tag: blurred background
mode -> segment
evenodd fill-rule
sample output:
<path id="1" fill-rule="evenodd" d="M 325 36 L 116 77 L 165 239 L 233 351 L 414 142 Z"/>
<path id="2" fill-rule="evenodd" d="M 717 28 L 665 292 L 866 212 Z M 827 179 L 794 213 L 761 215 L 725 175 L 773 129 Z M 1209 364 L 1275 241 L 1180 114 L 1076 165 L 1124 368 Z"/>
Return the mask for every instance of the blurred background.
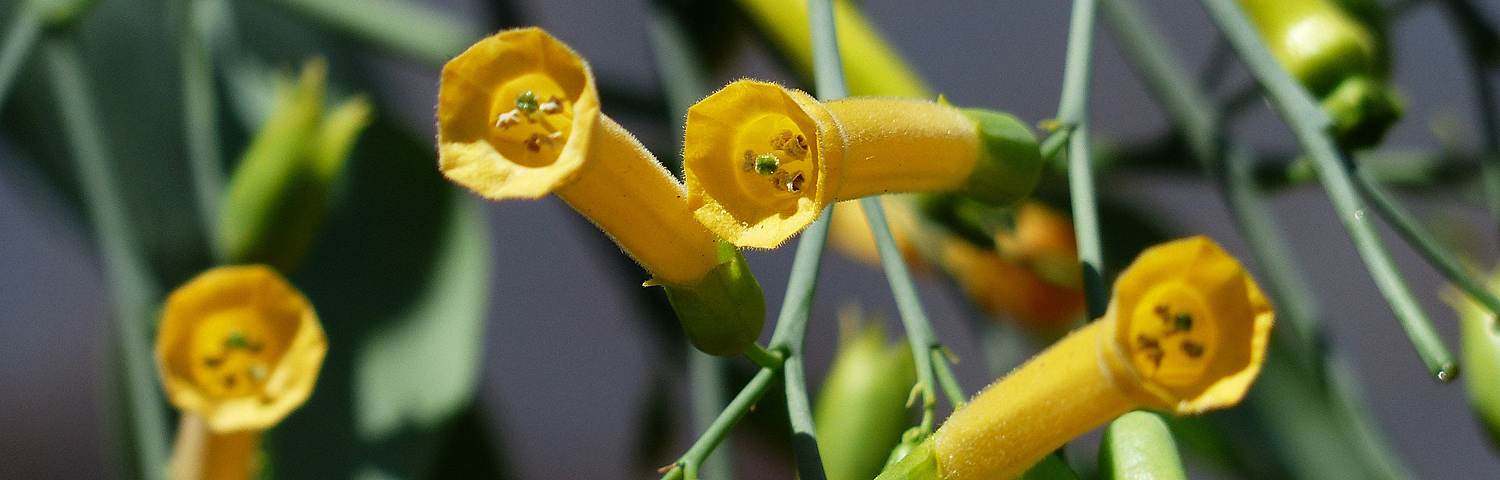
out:
<path id="1" fill-rule="evenodd" d="M 639 455 L 656 396 L 679 415 L 665 448 L 672 457 L 688 446 L 686 371 L 673 361 L 682 345 L 657 336 L 658 320 L 642 315 L 599 233 L 553 196 L 538 201 L 478 202 L 465 193 L 450 201 L 479 208 L 488 226 L 476 234 L 491 270 L 469 286 L 489 297 L 483 315 L 478 394 L 504 464 L 515 478 L 653 478 Z M 0 478 L 117 478 L 122 460 L 113 456 L 109 290 L 72 189 L 48 158 L 57 154 L 55 125 L 32 123 L 50 102 L 44 62 L 32 57 L 0 114 L 0 410 Z M 1326 312 L 1329 341 L 1350 358 L 1373 411 L 1401 457 L 1423 478 L 1492 478 L 1500 463 L 1476 422 L 1459 384 L 1439 385 L 1429 378 L 1370 279 L 1321 190 L 1314 184 L 1278 194 L 1272 207 Z M 1057 109 L 1069 15 L 1068 2 L 919 2 L 859 0 L 868 17 L 932 87 L 956 104 L 1006 110 L 1031 123 L 1052 118 Z M 179 116 L 178 83 L 168 14 L 172 1 L 104 0 L 80 20 L 80 42 L 90 65 L 110 65 L 93 75 L 90 87 L 117 124 L 109 126 L 122 180 L 136 190 L 188 191 L 178 123 L 138 121 Z M 508 25 L 540 25 L 587 57 L 605 87 L 604 109 L 664 158 L 675 154 L 647 29 L 650 4 L 644 0 L 480 1 L 443 0 L 424 4 L 459 21 L 470 40 Z M 328 57 L 334 90 L 356 87 L 373 99 L 382 122 L 365 135 L 404 129 L 422 142 L 432 138 L 439 65 L 396 52 L 366 47 L 361 39 L 323 28 L 296 5 L 316 2 L 242 0 L 231 2 L 238 34 L 282 70 L 294 71 L 307 51 Z M 1415 4 L 1393 24 L 1394 83 L 1408 96 L 1408 113 L 1383 143 L 1389 147 L 1480 149 L 1481 134 L 1460 39 L 1434 1 Z M 1175 236 L 1207 234 L 1254 267 L 1213 183 L 1197 172 L 1124 172 L 1100 178 L 1103 195 L 1147 214 Z M 1101 143 L 1140 144 L 1164 137 L 1170 126 L 1107 34 L 1098 36 L 1092 98 L 1095 134 Z M 900 331 L 889 289 L 879 270 L 829 250 L 807 346 L 810 383 L 820 383 L 836 342 L 838 308 L 854 302 L 890 320 L 890 331 Z M 1481 206 L 1475 184 L 1406 193 L 1403 198 L 1421 217 L 1489 265 L 1495 263 L 1496 227 Z M 160 275 L 168 289 L 190 276 L 207 252 L 181 237 L 196 235 L 183 194 L 160 194 L 133 206 L 154 252 L 173 252 Z M 972 392 L 990 381 L 963 303 L 934 276 L 921 277 L 921 295 L 940 337 L 957 355 L 959 380 Z M 1218 37 L 1201 7 L 1189 0 L 1145 1 L 1179 53 L 1197 67 L 1214 54 Z M 1387 246 L 1450 345 L 1457 349 L 1457 318 L 1437 296 L 1445 281 L 1388 230 Z M 734 54 L 713 85 L 748 76 L 803 84 L 746 31 L 731 36 Z M 1232 125 L 1236 138 L 1274 156 L 1295 154 L 1294 139 L 1269 108 L 1257 104 Z M 743 478 L 787 478 L 794 474 L 784 452 L 739 433 L 735 435 Z M 779 308 L 793 248 L 746 253 L 774 311 Z M 394 190 L 370 202 L 357 193 L 336 200 L 333 224 L 365 207 L 399 212 L 412 207 Z M 318 284 L 360 283 L 382 271 L 379 262 L 347 260 L 309 268 L 347 277 Z M 438 176 L 435 164 L 397 167 L 402 174 Z M 355 246 L 383 241 L 350 233 L 329 241 Z M 1236 62 L 1226 83 L 1231 91 L 1249 80 Z M 356 177 L 370 168 L 357 152 L 350 167 Z M 1211 467 L 1195 466 L 1195 478 L 1220 478 Z M 1483 2 L 1484 14 L 1500 19 L 1500 3 Z M 243 143 L 243 135 L 225 127 L 225 143 Z M 12 15 L 18 2 L 5 0 L 0 15 Z M 336 439 L 315 449 L 337 450 L 347 446 Z M 1093 456 L 1088 440 L 1070 448 Z M 460 228 L 434 220 L 431 229 Z M 226 118 L 243 107 L 225 104 Z"/>

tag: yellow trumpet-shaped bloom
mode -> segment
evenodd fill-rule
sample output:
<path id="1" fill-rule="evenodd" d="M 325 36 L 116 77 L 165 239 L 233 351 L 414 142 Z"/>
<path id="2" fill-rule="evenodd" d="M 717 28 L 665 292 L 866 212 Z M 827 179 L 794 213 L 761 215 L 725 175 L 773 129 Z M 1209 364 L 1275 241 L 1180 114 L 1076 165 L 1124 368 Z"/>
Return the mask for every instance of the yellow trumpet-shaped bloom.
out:
<path id="1" fill-rule="evenodd" d="M 205 272 L 170 294 L 163 309 L 156 346 L 156 358 L 164 387 L 170 402 L 184 413 L 171 469 L 175 479 L 237 479 L 253 477 L 260 432 L 273 426 L 309 398 L 327 348 L 326 338 L 310 302 L 268 266 L 222 266 Z"/>
<path id="2" fill-rule="evenodd" d="M 1025 470 L 1064 443 L 1127 412 L 1142 408 L 1191 415 L 1237 404 L 1260 371 L 1273 319 L 1272 310 L 1258 287 L 1235 260 L 1204 236 L 1161 244 L 1146 251 L 1117 279 L 1113 298 L 1104 318 L 1073 332 L 984 391 L 952 415 L 941 427 L 908 457 L 882 474 L 880 479 L 1006 479 L 1019 477 Z"/>
<path id="3" fill-rule="evenodd" d="M 803 230 L 831 202 L 887 193 L 962 190 L 975 198 L 1000 205 L 1028 195 L 1039 178 L 1041 162 L 1035 139 L 1025 125 L 1010 116 L 993 112 L 960 109 L 930 101 L 883 98 L 853 98 L 821 103 L 805 93 L 764 82 L 741 79 L 689 108 L 686 132 L 684 165 L 689 203 L 698 219 L 720 236 L 739 247 L 774 248 Z"/>
<path id="4" fill-rule="evenodd" d="M 538 198 L 553 192 L 600 228 L 654 277 L 651 284 L 664 286 L 692 342 L 702 350 L 719 355 L 736 354 L 759 336 L 764 320 L 764 298 L 738 251 L 721 247 L 719 239 L 696 220 L 685 204 L 683 186 L 625 129 L 600 112 L 596 85 L 589 66 L 578 54 L 539 28 L 507 30 L 483 39 L 444 66 L 438 106 L 440 169 L 450 179 L 489 199 Z"/>

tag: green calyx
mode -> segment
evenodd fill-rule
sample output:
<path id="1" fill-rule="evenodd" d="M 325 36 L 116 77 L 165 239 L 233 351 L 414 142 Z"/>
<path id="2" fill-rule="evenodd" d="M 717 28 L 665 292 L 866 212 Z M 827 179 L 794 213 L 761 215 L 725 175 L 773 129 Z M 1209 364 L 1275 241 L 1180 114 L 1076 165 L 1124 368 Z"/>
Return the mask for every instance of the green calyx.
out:
<path id="1" fill-rule="evenodd" d="M 238 264 L 253 263 L 268 264 L 283 272 L 294 271 L 319 233 L 331 185 L 342 171 L 357 138 L 370 121 L 371 107 L 363 98 L 352 99 L 325 112 L 324 100 L 325 68 L 320 60 L 307 63 L 298 83 L 281 89 L 274 112 L 246 150 L 231 177 L 221 206 L 217 228 L 221 252 L 228 262 Z"/>
<path id="2" fill-rule="evenodd" d="M 765 306 L 764 295 L 741 252 L 721 240 L 719 244 L 720 264 L 702 279 L 692 285 L 680 285 L 654 280 L 646 282 L 645 286 L 660 286 L 664 288 L 668 298 L 690 342 L 701 351 L 715 356 L 732 356 L 740 353 L 759 338 L 764 326 Z"/>
<path id="3" fill-rule="evenodd" d="M 889 465 L 877 476 L 875 480 L 938 480 L 939 476 L 938 461 L 934 452 L 930 435 L 926 440 L 916 445 L 905 455 L 893 464 Z"/>
<path id="4" fill-rule="evenodd" d="M 1004 206 L 1018 202 L 1031 194 L 1040 179 L 1043 163 L 1038 142 L 1028 126 L 1013 116 L 1005 113 L 982 109 L 960 109 L 963 113 L 976 122 L 981 142 L 980 158 L 965 185 L 965 194 L 977 200 L 994 205 Z"/>
<path id="5" fill-rule="evenodd" d="M 1355 76 L 1345 80 L 1322 100 L 1322 107 L 1333 119 L 1332 129 L 1339 142 L 1347 148 L 1360 148 L 1377 144 L 1389 129 L 1404 114 L 1404 101 L 1399 93 L 1384 82 L 1365 76 Z"/>

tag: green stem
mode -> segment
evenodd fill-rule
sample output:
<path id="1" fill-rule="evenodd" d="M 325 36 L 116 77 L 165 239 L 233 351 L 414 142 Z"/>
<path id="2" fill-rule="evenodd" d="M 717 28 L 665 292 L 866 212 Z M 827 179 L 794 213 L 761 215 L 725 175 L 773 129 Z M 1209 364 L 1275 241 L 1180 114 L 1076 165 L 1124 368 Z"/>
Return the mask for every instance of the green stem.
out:
<path id="1" fill-rule="evenodd" d="M 665 0 L 654 0 L 651 4 L 647 27 L 647 31 L 654 55 L 656 70 L 663 86 L 667 108 L 672 118 L 672 132 L 679 151 L 684 138 L 684 122 L 688 108 L 708 94 L 711 87 L 707 70 L 687 31 L 686 19 L 674 12 L 669 2 Z M 662 161 L 670 171 L 680 175 L 682 166 L 679 154 L 662 156 Z"/>
<path id="2" fill-rule="evenodd" d="M 1445 0 L 1443 3 L 1450 19 L 1462 34 L 1473 80 L 1473 89 L 1476 99 L 1475 108 L 1480 118 L 1483 130 L 1484 151 L 1481 157 L 1481 177 L 1488 206 L 1492 215 L 1500 220 L 1500 112 L 1496 111 L 1495 85 L 1490 68 L 1495 59 L 1483 57 L 1495 54 L 1495 44 L 1486 45 L 1486 39 L 1494 42 L 1494 32 L 1483 22 L 1482 17 L 1474 6 L 1465 0 Z"/>
<path id="3" fill-rule="evenodd" d="M 1357 185 L 1363 195 L 1388 222 L 1431 264 L 1439 270 L 1447 279 L 1496 315 L 1500 315 L 1500 300 L 1488 289 L 1483 281 L 1474 277 L 1470 270 L 1464 267 L 1457 257 L 1393 199 L 1378 182 L 1362 169 L 1354 165 L 1354 176 Z"/>
<path id="4" fill-rule="evenodd" d="M 333 29 L 379 48 L 407 56 L 430 65 L 442 65 L 483 35 L 475 25 L 424 4 L 401 0 L 363 0 L 355 2 L 344 0 L 263 0 L 294 12 Z"/>
<path id="5" fill-rule="evenodd" d="M 1264 88 L 1272 105 L 1291 127 L 1303 147 L 1314 161 L 1313 165 L 1345 227 L 1380 290 L 1386 298 L 1429 372 L 1441 382 L 1451 381 L 1457 374 L 1457 362 L 1431 324 L 1383 246 L 1378 234 L 1363 213 L 1363 208 L 1345 166 L 1348 162 L 1344 151 L 1340 149 L 1329 134 L 1330 120 L 1304 88 L 1284 71 L 1261 41 L 1257 30 L 1234 0 L 1201 0 L 1210 15 L 1249 67 L 1253 76 Z"/>
<path id="6" fill-rule="evenodd" d="M 66 37 L 50 38 L 42 47 L 52 82 L 81 193 L 113 299 L 117 334 L 114 339 L 125 360 L 122 370 L 128 390 L 125 394 L 129 415 L 128 424 L 138 479 L 162 479 L 169 449 L 168 419 L 163 408 L 162 398 L 156 386 L 154 361 L 148 332 L 161 294 L 125 210 L 125 203 L 108 155 L 87 75 L 74 39 Z"/>
<path id="7" fill-rule="evenodd" d="M 890 230 L 883 208 L 878 197 L 868 197 L 859 200 L 867 222 L 874 237 L 883 268 L 894 297 L 912 352 L 918 377 L 917 391 L 920 395 L 922 412 L 920 427 L 922 434 L 931 432 L 935 423 L 935 412 L 938 375 L 952 376 L 951 372 L 938 373 L 951 368 L 945 357 L 936 357 L 933 353 L 942 352 L 944 348 L 936 338 L 916 290 L 914 281 Z M 960 389 L 944 389 L 951 403 L 956 406 L 961 404 L 967 399 Z"/>
<path id="8" fill-rule="evenodd" d="M 1342 357 L 1321 347 L 1320 309 L 1307 280 L 1293 262 L 1291 252 L 1281 236 L 1261 191 L 1256 187 L 1253 169 L 1258 163 L 1243 148 L 1227 144 L 1222 123 L 1206 93 L 1178 77 L 1182 64 L 1159 34 L 1159 28 L 1147 22 L 1138 3 L 1130 0 L 1105 0 L 1104 11 L 1124 52 L 1141 73 L 1146 83 L 1208 171 L 1218 177 L 1229 208 L 1264 274 L 1279 317 L 1288 320 L 1293 329 L 1277 329 L 1292 334 L 1280 344 L 1292 349 L 1293 356 L 1302 357 L 1303 380 L 1320 386 L 1312 390 L 1327 391 L 1331 408 L 1350 430 L 1365 463 L 1384 472 L 1383 478 L 1408 478 L 1386 439 L 1375 426 L 1368 408 L 1360 401 L 1358 388 L 1352 385 L 1352 372 L 1328 367 L 1324 364 L 1343 365 Z"/>
<path id="9" fill-rule="evenodd" d="M 698 479 L 698 471 L 703 462 L 728 435 L 732 429 L 754 406 L 770 387 L 779 369 L 762 367 L 745 387 L 741 390 L 682 457 L 667 471 L 661 480 Z"/>
<path id="10" fill-rule="evenodd" d="M 178 0 L 176 16 L 180 52 L 180 73 L 182 84 L 183 118 L 190 172 L 193 182 L 200 222 L 207 238 L 207 243 L 219 262 L 223 263 L 225 253 L 218 237 L 218 213 L 225 186 L 225 182 L 218 129 L 219 106 L 215 94 L 215 81 L 211 46 L 218 22 L 224 16 L 215 12 L 228 8 L 221 0 Z"/>
<path id="11" fill-rule="evenodd" d="M 1068 144 L 1074 130 L 1074 125 L 1059 125 L 1041 144 L 1039 148 L 1044 163 L 1048 163 L 1063 151 Z"/>
<path id="12" fill-rule="evenodd" d="M 709 429 L 719 412 L 723 411 L 728 401 L 725 394 L 725 374 L 727 370 L 727 359 L 706 354 L 691 346 L 687 346 L 687 361 L 692 389 L 692 417 L 694 431 L 705 432 Z M 710 479 L 733 479 L 733 458 L 729 450 L 712 452 L 704 459 L 700 468 Z"/>
<path id="13" fill-rule="evenodd" d="M 1073 126 L 1068 148 L 1068 178 L 1078 255 L 1083 274 L 1089 319 L 1100 318 L 1107 307 L 1109 293 L 1103 278 L 1104 267 L 1099 227 L 1095 186 L 1090 156 L 1089 91 L 1091 79 L 1093 37 L 1096 15 L 1096 0 L 1074 0 L 1071 18 L 1063 85 L 1058 113 L 1058 122 Z"/>
<path id="14" fill-rule="evenodd" d="M 1318 322 L 1320 314 L 1309 283 L 1294 263 L 1292 252 L 1283 238 L 1263 195 L 1255 185 L 1252 168 L 1258 163 L 1241 148 L 1228 143 L 1222 120 L 1207 93 L 1178 74 L 1185 68 L 1180 60 L 1172 54 L 1165 39 L 1158 34 L 1159 29 L 1149 24 L 1137 3 L 1129 0 L 1104 0 L 1103 12 L 1121 46 L 1175 126 L 1182 134 L 1195 159 L 1220 184 L 1228 208 L 1267 279 L 1271 296 L 1277 307 L 1279 317 L 1287 320 L 1291 329 L 1279 329 L 1291 342 L 1302 366 L 1311 372 L 1322 370 L 1315 359 L 1321 343 Z"/>
<path id="15" fill-rule="evenodd" d="M 0 111 L 3 111 L 4 102 L 21 69 L 40 36 L 42 23 L 38 15 L 29 8 L 16 8 L 15 18 L 8 24 L 3 43 L 0 47 Z"/>

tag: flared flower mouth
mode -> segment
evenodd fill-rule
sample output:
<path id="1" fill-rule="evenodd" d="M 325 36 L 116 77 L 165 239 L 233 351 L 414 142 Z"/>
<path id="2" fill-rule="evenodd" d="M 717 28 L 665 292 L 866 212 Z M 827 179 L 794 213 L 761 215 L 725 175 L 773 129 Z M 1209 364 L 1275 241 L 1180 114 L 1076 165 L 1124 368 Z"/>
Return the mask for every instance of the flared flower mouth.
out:
<path id="1" fill-rule="evenodd" d="M 256 266 L 219 267 L 204 273 L 172 293 L 163 310 L 156 350 L 157 361 L 169 399 L 179 408 L 202 417 L 213 432 L 226 432 L 267 429 L 305 401 L 313 387 L 327 347 L 326 338 L 310 303 L 270 267 Z"/>
<path id="2" fill-rule="evenodd" d="M 1114 316 L 1116 323 L 1111 350 L 1120 356 L 1112 358 L 1136 376 L 1143 391 L 1150 396 L 1149 404 L 1181 414 L 1196 413 L 1237 403 L 1260 371 L 1274 315 L 1264 295 L 1238 262 L 1206 237 L 1195 237 L 1159 245 L 1144 252 L 1116 281 L 1115 294 L 1106 317 Z"/>
<path id="3" fill-rule="evenodd" d="M 571 179 L 586 161 L 600 117 L 598 95 L 590 68 L 575 52 L 539 28 L 507 30 L 481 40 L 444 66 L 438 104 L 438 137 L 441 169 L 447 177 L 490 199 L 540 198 Z"/>
<path id="4" fill-rule="evenodd" d="M 807 94 L 768 83 L 740 79 L 688 109 L 684 165 L 689 207 L 706 227 L 737 246 L 772 249 L 810 224 L 837 193 L 840 168 L 844 152 L 843 134 L 826 107 Z"/>

